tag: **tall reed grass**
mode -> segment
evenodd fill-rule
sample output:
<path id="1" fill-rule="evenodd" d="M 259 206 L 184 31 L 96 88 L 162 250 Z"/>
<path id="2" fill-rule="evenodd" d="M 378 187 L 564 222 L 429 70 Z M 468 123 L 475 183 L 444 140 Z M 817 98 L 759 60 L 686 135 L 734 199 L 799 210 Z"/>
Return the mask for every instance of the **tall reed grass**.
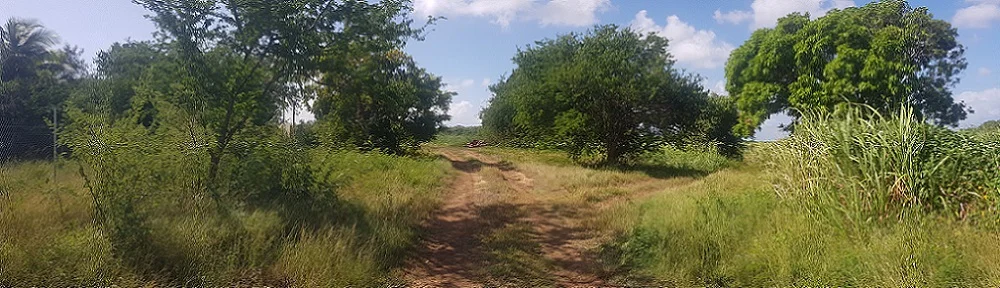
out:
<path id="1" fill-rule="evenodd" d="M 902 219 L 913 213 L 922 214 L 928 212 L 943 213 L 961 219 L 971 219 L 981 221 L 995 221 L 1000 185 L 1000 143 L 995 135 L 952 131 L 927 124 L 907 107 L 892 115 L 884 115 L 864 106 L 845 109 L 829 114 L 805 113 L 790 137 L 771 146 L 771 166 L 779 177 L 777 193 L 780 197 L 807 200 L 802 202 L 813 214 L 845 218 L 851 223 Z"/>

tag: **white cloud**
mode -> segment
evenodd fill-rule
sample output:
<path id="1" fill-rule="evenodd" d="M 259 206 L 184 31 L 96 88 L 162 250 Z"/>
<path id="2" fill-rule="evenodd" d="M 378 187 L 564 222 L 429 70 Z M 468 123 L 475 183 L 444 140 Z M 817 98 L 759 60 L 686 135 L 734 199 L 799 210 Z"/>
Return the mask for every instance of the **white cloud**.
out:
<path id="1" fill-rule="evenodd" d="M 727 59 L 734 46 L 721 40 L 716 39 L 716 34 L 709 30 L 698 30 L 692 26 L 682 21 L 675 15 L 668 16 L 665 26 L 658 26 L 655 21 L 647 16 L 647 11 L 643 10 L 637 13 L 631 24 L 632 28 L 645 33 L 655 33 L 670 40 L 669 47 L 670 52 L 679 63 L 686 63 L 698 68 L 715 68 L 721 66 Z"/>
<path id="2" fill-rule="evenodd" d="M 747 21 L 753 18 L 753 13 L 748 11 L 738 10 L 730 11 L 722 14 L 720 10 L 715 10 L 713 17 L 718 23 L 723 23 L 727 22 L 733 24 L 739 24 L 743 22 Z"/>
<path id="3" fill-rule="evenodd" d="M 751 11 L 737 10 L 726 12 L 716 11 L 714 17 L 719 23 L 728 22 L 734 24 L 739 24 L 752 18 L 753 20 L 749 28 L 754 29 L 774 26 L 778 19 L 794 12 L 807 12 L 814 18 L 824 15 L 831 9 L 842 9 L 855 6 L 854 0 L 754 0 L 751 6 Z"/>
<path id="4" fill-rule="evenodd" d="M 952 23 L 955 27 L 964 28 L 985 28 L 990 26 L 992 22 L 996 21 L 1000 22 L 1000 1 L 979 0 L 965 1 L 974 5 L 957 10 L 952 19 Z"/>
<path id="5" fill-rule="evenodd" d="M 612 6 L 609 0 L 549 0 L 543 3 L 537 0 L 415 0 L 414 7 L 416 14 L 424 16 L 428 15 L 449 17 L 456 16 L 488 17 L 494 23 L 506 28 L 512 21 L 535 21 L 544 26 L 550 25 L 559 26 L 588 26 L 598 22 L 596 14 L 605 11 Z"/>
<path id="6" fill-rule="evenodd" d="M 542 25 L 573 26 L 587 26 L 598 22 L 595 12 L 605 12 L 610 6 L 610 0 L 551 0 L 541 10 L 542 16 L 538 18 Z"/>
<path id="7" fill-rule="evenodd" d="M 414 9 L 416 13 L 420 15 L 445 16 L 466 16 L 487 17 L 492 18 L 492 22 L 505 27 L 509 25 L 515 18 L 517 13 L 524 10 L 532 5 L 533 0 L 519 0 L 499 1 L 477 0 L 468 1 L 464 0 L 418 0 L 414 2 Z"/>
<path id="8" fill-rule="evenodd" d="M 479 113 L 491 95 L 487 88 L 484 84 L 489 84 L 490 78 L 482 78 L 480 81 L 475 78 L 455 78 L 444 76 L 445 89 L 456 93 L 452 100 L 447 114 L 451 116 L 450 120 L 445 122 L 445 125 L 452 126 L 458 125 L 467 126 L 475 126 L 480 125 Z"/>
<path id="9" fill-rule="evenodd" d="M 709 89 L 710 91 L 715 93 L 719 95 L 728 96 L 729 94 L 727 90 L 725 88 L 725 84 L 726 84 L 725 80 L 719 80 L 711 87 Z"/>
<path id="10" fill-rule="evenodd" d="M 991 74 L 992 72 L 991 70 L 985 67 L 982 67 L 978 69 L 977 72 L 980 76 L 987 76 Z"/>
<path id="11" fill-rule="evenodd" d="M 487 87 L 491 84 L 492 84 L 491 80 L 488 78 L 483 78 L 480 86 Z"/>
<path id="12" fill-rule="evenodd" d="M 475 105 L 468 101 L 462 101 L 454 102 L 450 104 L 448 113 L 451 117 L 447 124 L 450 126 L 458 125 L 467 126 L 474 126 L 479 125 L 480 122 L 478 114 L 479 110 Z"/>
<path id="13" fill-rule="evenodd" d="M 962 122 L 961 127 L 975 127 L 988 120 L 996 120 L 1000 119 L 1000 88 L 992 88 L 980 91 L 966 91 L 959 94 L 954 98 L 959 101 L 963 101 L 975 112 L 968 115 L 967 119 Z"/>

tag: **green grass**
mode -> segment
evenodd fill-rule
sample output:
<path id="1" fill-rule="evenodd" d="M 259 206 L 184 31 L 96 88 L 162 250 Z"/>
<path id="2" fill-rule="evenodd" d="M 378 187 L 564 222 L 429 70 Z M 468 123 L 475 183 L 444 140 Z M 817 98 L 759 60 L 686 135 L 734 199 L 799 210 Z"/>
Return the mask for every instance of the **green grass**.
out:
<path id="1" fill-rule="evenodd" d="M 901 118 L 886 117 L 805 119 L 791 139 L 752 146 L 743 163 L 732 164 L 689 185 L 664 190 L 647 199 L 606 209 L 600 219 L 618 235 L 601 247 L 603 261 L 618 271 L 620 280 L 629 283 L 657 283 L 669 286 L 993 286 L 1000 284 L 1000 237 L 993 223 L 999 218 L 995 210 L 997 173 L 995 142 L 987 135 L 960 134 L 915 123 L 905 113 Z"/>
<path id="2" fill-rule="evenodd" d="M 235 208 L 224 214 L 215 213 L 211 205 L 190 205 L 182 198 L 175 198 L 184 188 L 170 185 L 175 180 L 161 179 L 160 195 L 150 195 L 132 202 L 139 225 L 124 236 L 95 223 L 93 199 L 86 188 L 75 163 L 61 163 L 55 183 L 49 182 L 52 166 L 46 162 L 19 163 L 2 168 L 0 206 L 0 286 L 73 286 L 80 285 L 159 286 L 200 285 L 215 286 L 247 285 L 264 286 L 285 285 L 321 287 L 386 285 L 392 281 L 388 271 L 400 263 L 405 251 L 414 245 L 420 220 L 433 210 L 448 182 L 450 168 L 447 162 L 429 157 L 397 157 L 375 154 L 313 150 L 305 164 L 318 188 L 310 188 L 311 193 L 334 193 L 335 198 L 309 198 L 337 202 L 330 204 L 331 210 L 302 210 L 298 215 L 280 205 L 255 204 L 251 207 Z M 335 219 L 299 225 L 289 221 L 309 217 Z M 121 237 L 139 237 L 142 246 L 128 246 Z M 294 177 L 283 169 L 282 177 Z M 328 217 L 317 215 L 313 211 L 328 213 Z"/>
<path id="3" fill-rule="evenodd" d="M 811 213 L 836 218 L 850 218 L 849 225 L 870 221 L 894 221 L 900 218 L 927 213 L 940 213 L 963 219 L 996 224 L 1000 192 L 1000 141 L 990 138 L 988 134 L 979 135 L 968 132 L 957 132 L 928 125 L 916 119 L 912 111 L 904 109 L 897 114 L 884 116 L 862 108 L 847 110 L 833 115 L 807 114 L 797 126 L 791 138 L 775 143 L 767 153 L 773 156 L 771 163 L 775 174 L 782 176 L 777 183 L 779 195 L 785 198 L 797 198 L 810 206 Z"/>
<path id="4" fill-rule="evenodd" d="M 482 147 L 475 151 L 504 160 L 529 178 L 532 190 L 524 196 L 557 207 L 588 207 L 580 212 L 584 226 L 611 236 L 596 252 L 615 281 L 638 285 L 691 286 L 1000 286 L 1000 235 L 996 228 L 1000 161 L 995 148 L 999 134 L 952 132 L 902 121 L 898 118 L 818 118 L 801 122 L 793 139 L 751 146 L 743 161 L 730 160 L 710 152 L 668 148 L 641 156 L 632 168 L 582 167 L 558 151 Z M 380 286 L 400 284 L 389 274 L 415 242 L 420 221 L 437 206 L 452 169 L 447 161 L 427 155 L 401 157 L 319 149 L 296 152 L 281 148 L 274 150 L 251 150 L 238 162 L 228 163 L 224 203 L 242 203 L 224 213 L 217 212 L 195 176 L 204 168 L 169 152 L 161 158 L 121 158 L 122 172 L 145 180 L 128 185 L 94 182 L 117 193 L 100 198 L 127 212 L 106 226 L 94 218 L 95 204 L 74 162 L 65 162 L 57 167 L 58 180 L 50 181 L 51 163 L 28 162 L 0 168 L 0 286 L 70 286 L 74 285 L 163 286 Z M 539 247 L 532 240 L 530 228 L 504 210 L 484 210 L 486 219 L 510 219 L 478 236 L 489 263 L 479 273 L 494 280 L 538 284 L 551 264 L 537 256 Z M 504 183 L 502 172 L 493 168 L 483 175 L 492 183 Z"/>
<path id="5" fill-rule="evenodd" d="M 623 274 L 623 281 L 651 281 L 672 286 L 844 286 L 997 286 L 1000 266 L 1000 238 L 996 233 L 937 216 L 917 217 L 888 225 L 871 224 L 860 230 L 845 230 L 837 223 L 812 217 L 797 202 L 780 200 L 775 194 L 765 168 L 756 164 L 727 169 L 708 176 L 694 184 L 667 191 L 629 207 L 609 210 L 620 223 L 619 237 L 605 245 L 602 252 L 607 264 L 617 267 Z"/>
<path id="6" fill-rule="evenodd" d="M 473 140 L 477 139 L 481 140 L 485 139 L 480 126 L 473 126 L 469 127 L 461 126 L 457 126 L 453 127 L 446 127 L 438 134 L 437 134 L 432 142 L 437 145 L 450 146 L 461 146 Z"/>

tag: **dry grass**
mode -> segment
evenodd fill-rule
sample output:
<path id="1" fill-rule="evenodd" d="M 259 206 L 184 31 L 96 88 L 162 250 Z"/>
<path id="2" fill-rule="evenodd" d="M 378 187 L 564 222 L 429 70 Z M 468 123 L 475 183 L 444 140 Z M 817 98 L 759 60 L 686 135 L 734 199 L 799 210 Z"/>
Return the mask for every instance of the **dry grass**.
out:
<path id="1" fill-rule="evenodd" d="M 67 163 L 59 168 L 57 182 L 50 182 L 52 164 L 44 162 L 21 163 L 2 168 L 0 216 L 0 285 L 26 286 L 107 286 L 247 285 L 258 286 L 287 285 L 321 287 L 356 285 L 366 286 L 390 283 L 388 271 L 400 262 L 406 250 L 414 244 L 420 220 L 436 207 L 450 169 L 447 162 L 424 157 L 408 158 L 315 150 L 314 175 L 323 175 L 319 180 L 338 194 L 337 222 L 323 222 L 318 226 L 288 231 L 285 218 L 291 214 L 263 208 L 236 210 L 225 218 L 175 202 L 161 202 L 170 195 L 156 195 L 140 210 L 145 219 L 143 230 L 149 233 L 143 245 L 146 256 L 134 256 L 138 251 L 114 250 L 111 240 L 94 220 L 92 200 L 73 164 Z"/>

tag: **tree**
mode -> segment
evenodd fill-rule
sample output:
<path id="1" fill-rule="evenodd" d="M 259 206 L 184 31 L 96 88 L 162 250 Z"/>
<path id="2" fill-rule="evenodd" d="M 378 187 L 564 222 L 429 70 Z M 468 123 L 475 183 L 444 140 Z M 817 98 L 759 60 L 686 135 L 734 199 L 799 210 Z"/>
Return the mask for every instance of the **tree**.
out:
<path id="1" fill-rule="evenodd" d="M 144 78 L 151 76 L 148 71 L 166 58 L 152 42 L 128 42 L 124 43 L 115 43 L 107 50 L 99 52 L 95 61 L 98 79 L 108 86 L 107 105 L 111 116 L 116 118 L 121 116 L 131 109 L 133 97 L 137 94 L 136 88 L 144 82 L 148 84 L 153 80 Z M 85 102 L 98 102 L 92 100 Z"/>
<path id="2" fill-rule="evenodd" d="M 449 117 L 446 113 L 454 92 L 443 91 L 441 79 L 418 67 L 412 58 L 395 49 L 383 53 L 371 52 L 353 57 L 353 64 L 338 72 L 326 73 L 322 81 L 323 86 L 312 108 L 316 116 L 335 128 L 334 137 L 366 150 L 378 149 L 386 153 L 400 154 L 424 142 L 431 140 Z"/>
<path id="3" fill-rule="evenodd" d="M 955 103 L 950 88 L 959 81 L 958 74 L 965 69 L 964 47 L 956 41 L 957 32 L 947 21 L 934 19 L 925 7 L 912 8 L 903 0 L 886 0 L 867 4 L 863 7 L 832 11 L 820 18 L 811 21 L 808 14 L 793 13 L 778 20 L 776 27 L 760 29 L 731 54 L 726 66 L 727 91 L 737 99 L 741 123 L 735 128 L 741 135 L 750 136 L 770 115 L 784 111 L 797 118 L 801 111 L 830 110 L 843 103 L 864 103 L 883 112 L 897 111 L 901 105 L 911 106 L 922 116 L 940 125 L 954 126 L 966 117 L 967 111 L 964 103 Z"/>
<path id="4" fill-rule="evenodd" d="M 2 38 L 0 64 L 2 68 L 0 75 L 0 81 L 12 81 L 16 79 L 22 79 L 36 76 L 35 72 L 40 64 L 51 55 L 50 48 L 58 42 L 56 35 L 45 28 L 35 20 L 10 18 L 0 30 L 0 38 Z"/>
<path id="5" fill-rule="evenodd" d="M 415 35 L 421 30 L 411 28 L 404 1 L 381 1 L 374 3 L 357 0 L 342 1 L 324 0 L 282 1 L 228 1 L 214 0 L 180 1 L 134 0 L 154 13 L 151 17 L 160 29 L 160 44 L 165 47 L 169 65 L 162 65 L 158 76 L 174 80 L 167 91 L 150 91 L 181 109 L 198 125 L 211 133 L 208 151 L 210 162 L 208 173 L 210 182 L 216 177 L 222 160 L 229 152 L 232 141 L 249 128 L 273 121 L 287 94 L 284 88 L 304 77 L 317 75 L 323 65 L 329 66 L 327 59 L 335 59 L 343 46 L 360 44 L 395 44 Z"/>
<path id="6" fill-rule="evenodd" d="M 976 133 L 989 133 L 1000 132 L 1000 120 L 990 120 L 983 123 L 977 127 L 975 127 L 964 129 L 964 131 L 968 131 Z"/>
<path id="7" fill-rule="evenodd" d="M 680 72 L 673 68 L 674 61 L 667 51 L 667 40 L 654 34 L 642 35 L 629 29 L 619 29 L 616 25 L 598 26 L 586 34 L 571 34 L 541 41 L 518 52 L 513 61 L 517 66 L 510 76 L 491 87 L 494 96 L 482 114 L 484 127 L 491 131 L 498 131 L 536 139 L 554 135 L 562 142 L 562 147 L 574 156 L 589 154 L 603 155 L 608 164 L 618 164 L 630 156 L 657 148 L 667 141 L 676 141 L 696 132 L 701 111 L 709 105 L 707 92 L 701 87 L 697 77 Z"/>
<path id="8" fill-rule="evenodd" d="M 10 18 L 0 30 L 0 89 L 0 142 L 0 156 L 5 157 L 35 157 L 45 155 L 52 146 L 51 136 L 52 130 L 46 120 L 51 121 L 52 109 L 59 109 L 79 80 L 84 77 L 86 66 L 80 56 L 82 52 L 78 48 L 67 46 L 61 49 L 51 49 L 58 42 L 56 35 L 34 20 Z"/>

